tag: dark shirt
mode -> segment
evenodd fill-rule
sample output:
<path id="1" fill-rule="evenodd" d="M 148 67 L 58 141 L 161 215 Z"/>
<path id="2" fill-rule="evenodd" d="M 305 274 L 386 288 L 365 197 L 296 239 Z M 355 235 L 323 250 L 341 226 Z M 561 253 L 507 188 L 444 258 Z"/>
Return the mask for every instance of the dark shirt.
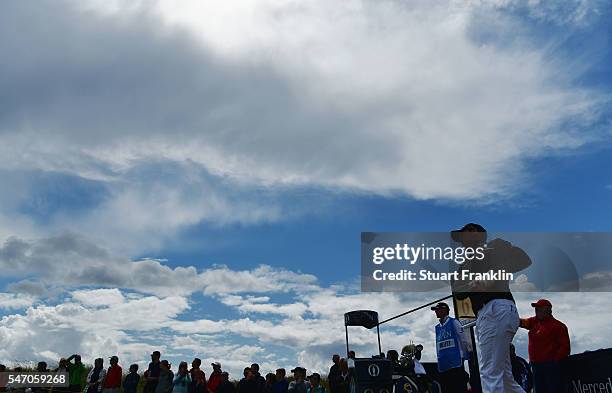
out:
<path id="1" fill-rule="evenodd" d="M 531 392 L 533 385 L 533 375 L 530 369 L 530 367 L 526 360 L 518 356 L 515 356 L 511 358 L 512 371 L 514 379 L 527 393 Z"/>
<path id="2" fill-rule="evenodd" d="M 329 371 L 328 378 L 330 393 L 338 393 L 338 379 L 337 381 L 340 372 L 339 365 L 337 364 L 333 364 L 335 365 L 332 365 Z"/>
<path id="3" fill-rule="evenodd" d="M 238 384 L 238 393 L 261 393 L 259 384 L 257 380 L 258 379 L 249 379 L 243 378 Z"/>
<path id="4" fill-rule="evenodd" d="M 236 393 L 236 389 L 234 384 L 232 382 L 226 381 L 222 381 L 217 387 L 216 393 Z"/>
<path id="5" fill-rule="evenodd" d="M 489 271 L 497 272 L 498 270 L 502 270 L 508 273 L 516 273 L 531 265 L 531 259 L 521 248 L 514 246 L 510 243 L 501 239 L 495 239 L 487 244 L 484 260 L 475 260 L 467 261 L 458 268 L 460 275 L 462 270 L 466 270 L 471 273 L 485 273 Z M 487 281 L 487 283 L 492 285 L 487 292 L 481 291 L 471 291 L 465 286 L 470 282 L 459 280 L 453 282 L 453 290 L 456 297 L 461 300 L 469 297 L 472 305 L 473 312 L 477 316 L 479 311 L 490 301 L 496 299 L 505 299 L 515 302 L 511 293 L 508 280 Z"/>
<path id="6" fill-rule="evenodd" d="M 124 393 L 136 393 L 138 384 L 140 380 L 140 376 L 136 373 L 130 373 L 125 376 L 122 386 L 123 386 Z"/>
<path id="7" fill-rule="evenodd" d="M 160 374 L 160 362 L 155 362 L 157 363 L 150 362 L 148 368 L 148 377 L 151 378 L 158 378 Z"/>
<path id="8" fill-rule="evenodd" d="M 258 392 L 261 393 L 265 392 L 266 388 L 266 382 L 265 378 L 258 373 L 255 376 L 255 381 L 257 382 Z"/>
<path id="9" fill-rule="evenodd" d="M 288 382 L 287 380 L 283 378 L 283 379 L 276 382 L 274 384 L 272 388 L 272 393 L 287 393 L 288 386 Z"/>

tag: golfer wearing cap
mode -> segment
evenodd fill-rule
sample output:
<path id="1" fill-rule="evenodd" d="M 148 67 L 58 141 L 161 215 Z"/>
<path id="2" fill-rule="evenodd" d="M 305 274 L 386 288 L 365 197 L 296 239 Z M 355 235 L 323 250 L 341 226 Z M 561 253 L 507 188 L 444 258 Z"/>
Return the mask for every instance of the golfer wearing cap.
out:
<path id="1" fill-rule="evenodd" d="M 509 288 L 509 280 L 490 280 L 486 281 L 458 281 L 453 283 L 453 292 L 457 299 L 469 298 L 476 318 L 476 330 L 479 346 L 479 361 L 481 381 L 483 393 L 524 393 L 523 389 L 516 382 L 513 377 L 509 349 L 514 336 L 519 326 L 519 318 L 515 302 Z M 511 273 L 515 273 L 531 265 L 530 257 L 521 249 L 502 239 L 498 239 L 488 242 L 486 230 L 480 224 L 470 223 L 460 229 L 451 232 L 451 238 L 466 248 L 484 248 L 484 260 L 473 258 L 466 261 L 459 269 L 477 273 L 501 270 Z"/>
<path id="2" fill-rule="evenodd" d="M 446 393 L 465 393 L 467 390 L 467 384 L 466 373 L 463 366 L 463 361 L 469 358 L 468 354 L 471 350 L 469 342 L 459 321 L 449 316 L 449 305 L 443 302 L 441 302 L 430 309 L 436 312 L 436 316 L 439 320 L 439 324 L 435 326 L 436 338 L 436 346 L 438 365 L 438 370 L 440 374 L 439 380 L 442 387 L 442 391 Z"/>
<path id="3" fill-rule="evenodd" d="M 529 356 L 534 378 L 534 385 L 536 393 L 554 393 L 566 391 L 562 377 L 561 361 L 570 355 L 570 341 L 567 326 L 560 321 L 554 318 L 552 314 L 552 303 L 545 299 L 541 299 L 531 304 L 535 309 L 535 316 L 520 321 L 520 327 L 529 330 L 529 342 L 528 346 Z"/>

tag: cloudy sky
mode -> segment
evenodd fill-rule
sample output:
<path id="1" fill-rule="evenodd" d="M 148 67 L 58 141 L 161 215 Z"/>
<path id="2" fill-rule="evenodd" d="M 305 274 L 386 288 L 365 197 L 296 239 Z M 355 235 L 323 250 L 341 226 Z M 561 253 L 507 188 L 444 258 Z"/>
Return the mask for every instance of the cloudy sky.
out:
<path id="1" fill-rule="evenodd" d="M 384 318 L 431 299 L 435 294 L 361 294 L 359 290 L 359 240 L 361 231 L 444 231 L 474 220 L 495 231 L 609 231 L 612 214 L 612 44 L 612 9 L 606 1 L 408 1 L 250 0 L 241 2 L 144 0 L 130 2 L 90 0 L 30 1 L 8 0 L 0 6 L 0 362 L 49 361 L 77 352 L 89 363 L 94 357 L 118 354 L 123 364 L 145 362 L 152 349 L 160 349 L 171 362 L 195 357 L 219 361 L 236 376 L 243 366 L 257 360 L 266 372 L 279 366 L 327 370 L 331 353 L 343 351 L 343 312 L 353 309 L 377 309 Z M 569 325 L 575 353 L 612 345 L 591 321 L 594 314 L 612 324 L 612 315 L 601 315 L 612 295 L 602 294 L 550 294 L 557 316 Z M 425 359 L 433 359 L 433 314 L 428 312 L 398 320 L 383 330 L 383 347 L 396 349 L 412 340 L 426 345 Z M 353 336 L 358 353 L 374 353 L 373 335 L 356 329 Z M 543 294 L 518 293 L 520 314 L 530 315 L 529 303 Z M 526 353 L 526 333 L 521 331 L 516 338 L 519 353 Z"/>

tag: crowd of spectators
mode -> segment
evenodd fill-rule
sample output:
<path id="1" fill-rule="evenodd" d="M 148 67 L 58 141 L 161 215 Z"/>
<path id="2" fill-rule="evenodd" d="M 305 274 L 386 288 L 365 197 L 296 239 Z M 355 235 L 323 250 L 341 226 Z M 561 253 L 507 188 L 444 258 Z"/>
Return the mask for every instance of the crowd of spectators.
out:
<path id="1" fill-rule="evenodd" d="M 175 373 L 172 368 L 172 364 L 166 359 L 161 359 L 160 351 L 154 351 L 151 355 L 151 360 L 146 370 L 140 375 L 138 364 L 129 365 L 129 371 L 124 375 L 123 369 L 119 364 L 119 359 L 116 355 L 109 358 L 109 366 L 105 367 L 103 358 L 95 358 L 93 367 L 89 368 L 82 363 L 81 356 L 76 354 L 60 359 L 56 368 L 49 370 L 47 362 L 38 362 L 35 372 L 68 372 L 68 387 L 40 388 L 31 388 L 32 393 L 205 393 L 331 393 L 322 385 L 321 376 L 317 373 L 307 376 L 306 368 L 296 367 L 291 370 L 293 377 L 289 382 L 284 368 L 280 368 L 262 377 L 258 363 L 254 363 L 244 369 L 242 377 L 239 381 L 232 381 L 228 372 L 222 370 L 221 362 L 211 362 L 212 371 L 208 377 L 201 367 L 202 363 L 200 358 L 193 359 L 190 369 L 186 361 L 180 362 Z M 348 368 L 344 366 L 345 372 L 338 373 L 340 377 L 348 375 Z M 0 364 L 0 372 L 9 371 L 5 366 Z M 12 371 L 26 371 L 19 367 L 15 367 Z M 8 390 L 0 387 L 0 391 Z M 18 389 L 10 389 L 18 393 Z"/>

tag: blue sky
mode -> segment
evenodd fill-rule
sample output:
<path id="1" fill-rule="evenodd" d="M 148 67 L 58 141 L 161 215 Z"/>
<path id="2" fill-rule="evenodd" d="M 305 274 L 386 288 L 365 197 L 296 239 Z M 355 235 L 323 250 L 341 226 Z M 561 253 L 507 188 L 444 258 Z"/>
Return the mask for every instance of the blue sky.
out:
<path id="1" fill-rule="evenodd" d="M 0 131 L 0 241 L 0 316 L 0 362 L 48 360 L 80 351 L 86 360 L 118 353 L 123 363 L 146 361 L 148 351 L 158 347 L 173 361 L 199 356 L 207 361 L 219 360 L 234 374 L 255 360 L 267 369 L 299 365 L 325 372 L 331 354 L 343 350 L 342 313 L 354 308 L 372 308 L 389 317 L 431 297 L 421 294 L 359 294 L 359 243 L 361 231 L 447 231 L 474 220 L 492 231 L 610 231 L 612 189 L 611 95 L 612 91 L 611 8 L 606 2 L 572 1 L 545 4 L 523 1 L 443 2 L 295 2 L 255 1 L 238 5 L 203 2 L 142 1 L 133 3 L 67 0 L 60 2 L 3 2 L 0 9 Z M 559 316 L 569 324 L 576 352 L 612 345 L 584 320 L 610 298 L 605 294 L 549 294 Z M 399 321 L 383 333 L 384 346 L 399 348 L 410 340 L 431 343 L 435 318 L 427 313 L 421 318 Z M 356 348 L 367 353 L 372 337 L 366 332 L 355 332 Z M 530 313 L 529 302 L 543 294 L 517 294 L 521 313 Z M 516 335 L 518 353 L 526 354 L 526 333 Z"/>

